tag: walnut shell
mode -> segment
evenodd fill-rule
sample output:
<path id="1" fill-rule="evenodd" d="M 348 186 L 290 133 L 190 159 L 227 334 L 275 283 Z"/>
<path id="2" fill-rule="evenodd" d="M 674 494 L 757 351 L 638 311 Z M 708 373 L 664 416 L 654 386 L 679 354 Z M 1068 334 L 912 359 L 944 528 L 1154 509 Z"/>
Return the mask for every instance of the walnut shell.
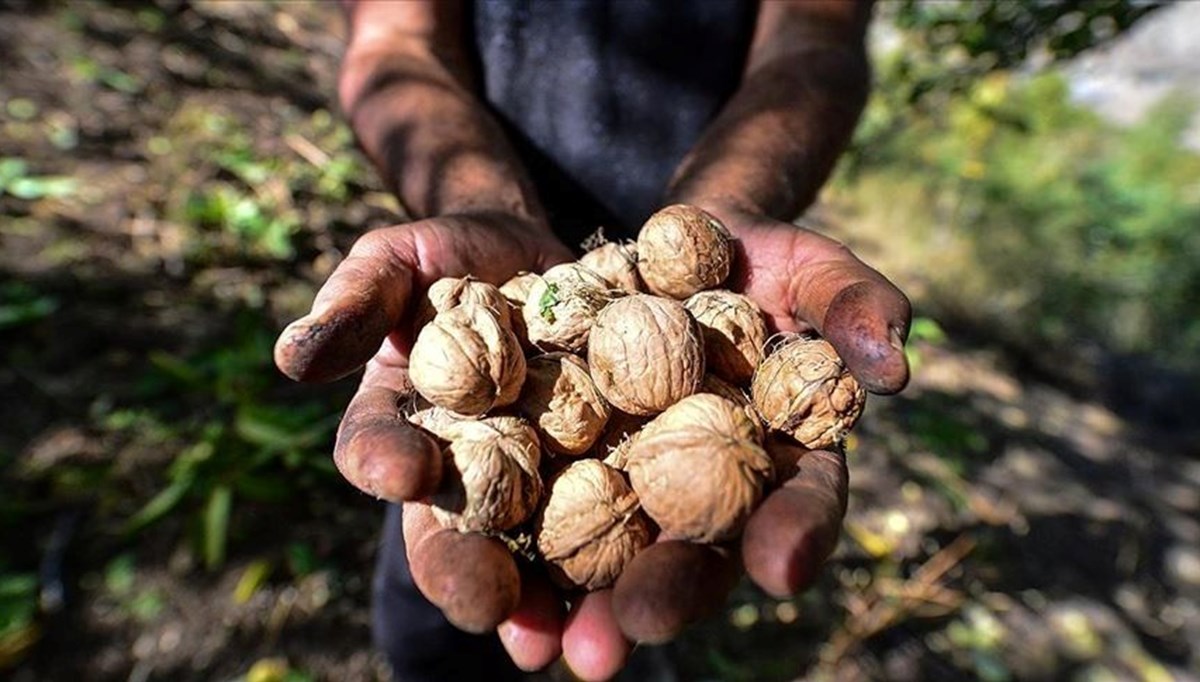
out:
<path id="1" fill-rule="evenodd" d="M 729 275 L 733 258 L 732 237 L 724 225 L 710 214 L 694 206 L 679 204 L 666 207 L 652 215 L 643 226 L 637 239 L 638 271 L 649 292 L 682 300 L 700 291 L 719 287 Z"/>
<path id="2" fill-rule="evenodd" d="M 577 263 L 566 263 L 552 267 L 532 284 L 523 308 L 523 315 L 529 339 L 534 346 L 545 351 L 563 351 L 577 353 L 585 349 L 597 313 L 613 299 L 614 295 L 603 278 Z"/>
<path id="3" fill-rule="evenodd" d="M 628 450 L 630 446 L 645 425 L 651 421 L 651 417 L 630 414 L 614 408 L 604 433 L 593 448 L 595 456 L 600 458 L 608 465 L 623 471 L 626 467 Z"/>
<path id="4" fill-rule="evenodd" d="M 623 290 L 629 293 L 638 293 L 645 290 L 638 272 L 637 251 L 636 243 L 625 243 L 611 242 L 586 252 L 578 262 L 599 275 L 607 282 L 609 287 Z"/>
<path id="5" fill-rule="evenodd" d="M 511 306 L 496 286 L 468 277 L 461 278 L 447 277 L 439 279 L 432 284 L 419 301 L 415 318 L 415 329 L 421 329 L 439 313 L 466 303 L 476 303 L 494 312 L 505 326 L 511 326 Z"/>
<path id="6" fill-rule="evenodd" d="M 516 410 L 530 420 L 547 449 L 561 454 L 580 455 L 586 452 L 603 432 L 610 415 L 610 407 L 595 386 L 585 362 L 579 357 L 563 352 L 554 352 L 528 359 L 525 383 Z"/>
<path id="7" fill-rule="evenodd" d="M 756 371 L 752 381 L 751 391 L 753 404 L 770 429 L 785 433 L 809 449 L 821 449 L 839 445 L 861 415 L 866 401 L 866 392 L 856 381 L 831 345 L 825 340 L 797 337 L 779 347 L 765 359 Z"/>
<path id="8" fill-rule="evenodd" d="M 579 588 L 592 592 L 612 585 L 635 554 L 650 544 L 652 537 L 650 524 L 639 508 L 638 498 L 620 472 L 596 460 L 584 459 L 572 463 L 549 481 L 547 494 L 535 526 L 536 546 L 547 565 L 551 579 L 564 588 Z"/>
<path id="9" fill-rule="evenodd" d="M 465 532 L 493 532 L 511 529 L 529 519 L 535 511 L 542 494 L 542 482 L 538 471 L 541 455 L 540 443 L 532 427 L 517 417 L 502 416 L 476 420 L 463 420 L 456 423 L 452 441 L 442 450 L 445 458 L 442 489 L 429 498 L 435 516 L 444 525 Z"/>
<path id="10" fill-rule="evenodd" d="M 627 468 L 631 482 L 646 512 L 660 527 L 664 537 L 706 543 L 726 541 L 738 535 L 761 499 L 765 489 L 773 479 L 772 460 L 765 450 L 752 440 L 755 428 L 745 411 L 732 402 L 711 394 L 701 394 L 688 397 L 659 416 L 644 429 L 630 448 Z"/>
<path id="11" fill-rule="evenodd" d="M 456 436 L 459 424 L 464 421 L 469 421 L 473 418 L 462 416 L 444 408 L 421 401 L 423 404 L 409 414 L 406 419 L 412 424 L 430 433 L 438 439 L 445 441 L 452 441 Z"/>
<path id="12" fill-rule="evenodd" d="M 517 338 L 495 313 L 479 304 L 467 303 L 437 314 L 420 332 L 410 354 L 410 379 L 419 394 L 431 403 L 463 415 L 473 416 L 482 415 L 494 407 L 512 404 L 518 398 L 525 375 L 526 367 L 524 356 Z"/>
<path id="13" fill-rule="evenodd" d="M 620 410 L 637 415 L 651 415 L 662 411 L 697 390 L 702 382 L 705 366 L 702 339 L 698 324 L 679 302 L 644 294 L 636 294 L 611 302 L 596 318 L 588 349 L 589 366 L 597 386 L 608 401 Z"/>
<path id="14" fill-rule="evenodd" d="M 523 348 L 532 348 L 528 335 L 522 311 L 533 283 L 538 280 L 538 275 L 528 272 L 521 272 L 508 280 L 499 287 L 500 293 L 508 300 L 511 310 L 511 327 L 521 344 Z"/>
<path id="15" fill-rule="evenodd" d="M 690 312 L 700 325 L 704 341 L 707 368 L 709 372 L 738 386 L 748 386 L 756 367 L 763 361 L 767 335 L 766 323 L 758 306 L 746 296 L 723 290 L 697 292 L 684 302 L 685 308 Z"/>
<path id="16" fill-rule="evenodd" d="M 765 429 L 760 416 L 755 409 L 747 393 L 742 390 L 711 374 L 706 374 L 698 394 L 713 394 L 731 401 L 744 411 L 755 427 L 755 442 L 763 444 L 766 436 Z"/>

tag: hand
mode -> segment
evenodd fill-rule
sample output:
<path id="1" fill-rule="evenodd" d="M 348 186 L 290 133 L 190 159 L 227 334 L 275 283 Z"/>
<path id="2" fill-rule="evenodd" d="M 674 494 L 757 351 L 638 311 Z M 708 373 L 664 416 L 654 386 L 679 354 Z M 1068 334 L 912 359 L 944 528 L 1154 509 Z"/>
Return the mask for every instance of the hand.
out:
<path id="1" fill-rule="evenodd" d="M 395 503 L 420 500 L 437 489 L 442 475 L 439 446 L 400 417 L 398 408 L 412 393 L 406 362 L 412 341 L 409 325 L 415 296 L 440 277 L 470 274 L 498 285 L 520 270 L 542 271 L 557 263 L 572 260 L 572 253 L 545 228 L 506 216 L 488 214 L 435 218 L 374 231 L 362 237 L 318 293 L 311 312 L 287 327 L 276 342 L 275 361 L 283 372 L 297 381 L 332 381 L 366 366 L 362 381 L 343 418 L 335 444 L 334 459 L 345 479 L 366 493 Z M 461 629 L 476 632 L 496 630 L 516 664 L 527 670 L 541 669 L 562 655 L 583 677 L 606 678 L 619 670 L 631 648 L 612 617 L 611 590 L 591 594 L 574 602 L 570 615 L 544 575 L 530 571 L 520 577 L 515 560 L 499 540 L 440 528 L 425 505 L 406 504 L 403 512 L 405 540 L 411 569 L 419 589 Z"/>
<path id="2" fill-rule="evenodd" d="M 614 616 L 625 635 L 639 642 L 661 642 L 671 639 L 689 623 L 722 605 L 742 566 L 754 582 L 774 597 L 790 596 L 810 586 L 837 542 L 847 502 L 848 474 L 842 452 L 809 450 L 775 439 L 766 445 L 776 463 L 779 485 L 748 520 L 739 550 L 661 541 L 636 556 L 616 584 L 613 598 Z M 710 204 L 702 206 L 722 220 L 737 237 L 738 254 L 728 287 L 752 298 L 765 312 L 774 331 L 816 330 L 834 345 L 860 383 L 874 393 L 890 394 L 901 390 L 909 380 L 903 348 L 911 315 L 909 302 L 896 287 L 837 242 L 814 232 L 727 205 Z"/>

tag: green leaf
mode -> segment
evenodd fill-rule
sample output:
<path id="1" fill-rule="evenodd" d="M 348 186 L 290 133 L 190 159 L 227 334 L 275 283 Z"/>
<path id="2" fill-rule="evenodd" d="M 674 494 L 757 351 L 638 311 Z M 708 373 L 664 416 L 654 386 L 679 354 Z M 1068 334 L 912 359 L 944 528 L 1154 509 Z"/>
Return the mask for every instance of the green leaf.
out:
<path id="1" fill-rule="evenodd" d="M 8 182 L 5 190 L 17 199 L 34 200 L 42 198 L 58 198 L 67 196 L 75 192 L 78 182 L 73 178 L 65 176 L 41 176 L 37 177 L 19 177 Z"/>
<path id="2" fill-rule="evenodd" d="M 204 516 L 204 557 L 206 567 L 210 570 L 216 569 L 222 565 L 225 559 L 229 524 L 232 504 L 232 491 L 228 486 L 222 485 L 214 489 L 209 497 Z"/>
<path id="3" fill-rule="evenodd" d="M 179 504 L 192 487 L 193 479 L 188 475 L 175 480 L 168 486 L 157 494 L 122 526 L 122 534 L 127 535 L 138 531 L 160 520 Z"/>
<path id="4" fill-rule="evenodd" d="M 553 283 L 547 283 L 545 291 L 539 300 L 539 313 L 541 317 L 551 324 L 555 323 L 555 315 L 552 309 L 559 301 L 557 296 L 558 290 L 558 286 Z"/>
<path id="5" fill-rule="evenodd" d="M 105 568 L 104 575 L 105 588 L 112 596 L 123 596 L 129 594 L 132 590 L 136 582 L 136 573 L 134 555 L 128 552 L 119 555 L 112 559 Z"/>
<path id="6" fill-rule="evenodd" d="M 249 564 L 243 572 L 234 589 L 233 599 L 235 604 L 242 605 L 248 602 L 266 582 L 272 570 L 272 563 L 265 559 L 259 559 Z"/>
<path id="7" fill-rule="evenodd" d="M 946 335 L 944 331 L 936 321 L 931 318 L 925 317 L 917 317 L 912 320 L 909 336 L 909 341 L 926 341 L 935 344 L 943 343 L 946 339 Z"/>

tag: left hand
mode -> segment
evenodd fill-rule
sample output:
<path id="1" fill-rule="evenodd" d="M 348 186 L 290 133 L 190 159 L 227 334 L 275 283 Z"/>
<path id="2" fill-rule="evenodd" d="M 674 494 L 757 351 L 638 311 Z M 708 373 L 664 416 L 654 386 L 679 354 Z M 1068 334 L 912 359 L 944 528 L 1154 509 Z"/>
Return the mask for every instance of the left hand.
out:
<path id="1" fill-rule="evenodd" d="M 767 593 L 778 598 L 795 594 L 811 586 L 837 543 L 847 503 L 848 475 L 843 452 L 813 451 L 777 440 L 768 444 L 779 471 L 778 485 L 748 521 L 739 546 L 709 546 L 662 540 L 637 555 L 612 589 L 586 596 L 588 609 L 574 609 L 562 639 L 562 652 L 574 671 L 585 679 L 605 679 L 619 671 L 629 650 L 621 635 L 637 642 L 658 643 L 670 640 L 691 623 L 712 613 L 724 603 L 743 569 Z M 873 394 L 895 394 L 907 384 L 909 374 L 903 348 L 911 316 L 910 302 L 894 285 L 837 241 L 806 229 L 729 206 L 701 205 L 726 223 L 737 239 L 738 254 L 728 287 L 746 294 L 764 310 L 772 331 L 816 330 L 836 348 L 857 380 Z M 534 669 L 553 660 L 539 656 L 557 655 L 557 648 L 538 647 L 542 609 L 535 608 L 508 620 L 499 633 L 513 658 Z"/>

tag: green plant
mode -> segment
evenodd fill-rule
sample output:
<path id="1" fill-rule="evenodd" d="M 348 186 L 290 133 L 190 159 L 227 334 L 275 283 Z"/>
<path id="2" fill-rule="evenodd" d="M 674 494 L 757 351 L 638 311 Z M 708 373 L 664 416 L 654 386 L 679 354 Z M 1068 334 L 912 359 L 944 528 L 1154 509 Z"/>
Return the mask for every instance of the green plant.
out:
<path id="1" fill-rule="evenodd" d="M 187 406 L 186 414 L 172 414 L 167 408 L 108 423 L 111 428 L 135 428 L 146 420 L 169 427 L 175 441 L 185 443 L 166 471 L 166 485 L 125 521 L 124 532 L 134 533 L 185 507 L 199 529 L 198 543 L 205 565 L 212 570 L 223 564 L 238 503 L 245 501 L 276 503 L 291 500 L 336 477 L 334 468 L 326 453 L 338 413 L 319 401 L 294 404 L 272 401 L 268 391 L 276 381 L 271 359 L 271 339 L 260 319 L 246 316 L 230 344 L 184 358 L 163 352 L 152 353 L 150 359 L 154 369 L 145 382 L 143 400 L 152 405 L 158 400 Z"/>
<path id="2" fill-rule="evenodd" d="M 40 637 L 40 630 L 36 619 L 38 611 L 38 585 L 36 577 L 32 574 L 0 572 L 0 670 L 6 669 L 22 659 L 23 655 Z"/>
<path id="3" fill-rule="evenodd" d="M 45 198 L 58 198 L 68 196 L 75 192 L 78 183 L 75 179 L 67 176 L 42 175 L 32 175 L 27 162 L 19 158 L 0 158 L 0 195 L 7 194 L 22 200 L 35 200 Z"/>

